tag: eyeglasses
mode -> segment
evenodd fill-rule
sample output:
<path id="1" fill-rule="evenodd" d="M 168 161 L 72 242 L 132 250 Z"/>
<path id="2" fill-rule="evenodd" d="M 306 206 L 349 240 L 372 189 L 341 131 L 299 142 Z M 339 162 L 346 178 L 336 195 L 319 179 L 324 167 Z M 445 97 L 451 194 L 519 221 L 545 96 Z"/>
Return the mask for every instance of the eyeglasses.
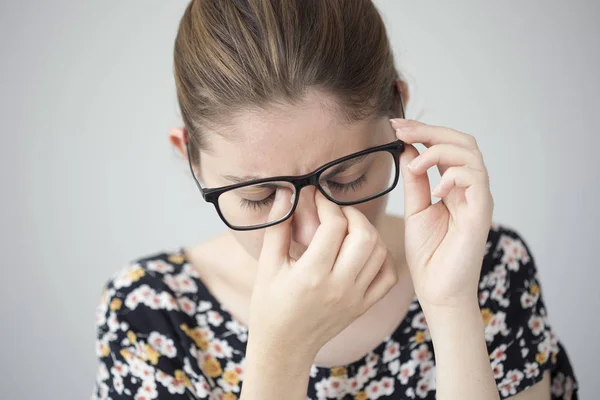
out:
<path id="1" fill-rule="evenodd" d="M 205 201 L 212 203 L 223 222 L 231 229 L 243 231 L 266 228 L 284 221 L 292 215 L 298 203 L 300 190 L 306 186 L 315 185 L 326 198 L 340 206 L 353 205 L 369 201 L 387 194 L 395 188 L 399 179 L 399 156 L 404 150 L 404 143 L 399 140 L 357 152 L 332 161 L 307 174 L 300 176 L 281 176 L 259 179 L 216 188 L 203 188 L 194 174 L 187 138 L 185 138 L 189 166 L 193 177 Z M 286 190 L 291 197 L 289 211 L 270 221 L 269 217 L 277 190 Z"/>
<path id="2" fill-rule="evenodd" d="M 404 143 L 399 140 L 357 152 L 330 162 L 307 174 L 300 176 L 282 176 L 253 180 L 217 188 L 203 188 L 194 173 L 188 143 L 187 133 L 184 127 L 184 140 L 187 152 L 190 171 L 205 201 L 212 203 L 223 222 L 233 230 L 246 231 L 265 228 L 283 222 L 293 214 L 297 206 L 301 189 L 312 184 L 329 200 L 341 206 L 360 204 L 380 197 L 392 191 L 397 185 L 400 173 L 399 157 L 405 148 Z M 281 190 L 287 191 L 291 199 L 289 209 L 274 217 L 270 215 L 276 193 Z M 401 112 L 401 118 L 405 118 L 404 108 L 400 92 L 396 92 Z"/>

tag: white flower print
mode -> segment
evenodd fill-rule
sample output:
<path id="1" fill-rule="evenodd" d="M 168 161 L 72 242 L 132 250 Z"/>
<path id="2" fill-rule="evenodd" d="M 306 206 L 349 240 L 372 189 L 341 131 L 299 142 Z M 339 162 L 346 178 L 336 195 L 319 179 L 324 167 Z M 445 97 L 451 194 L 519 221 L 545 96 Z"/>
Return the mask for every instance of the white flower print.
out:
<path id="1" fill-rule="evenodd" d="M 129 369 L 127 365 L 128 364 L 123 363 L 118 360 L 115 360 L 113 365 L 111 369 L 111 373 L 116 376 L 117 375 L 124 377 L 128 375 Z"/>
<path id="2" fill-rule="evenodd" d="M 427 345 L 425 344 L 421 344 L 418 348 L 413 350 L 411 353 L 411 358 L 416 361 L 420 363 L 431 359 L 432 358 L 432 354 Z"/>
<path id="3" fill-rule="evenodd" d="M 113 387 L 118 394 L 122 394 L 125 387 L 124 386 L 123 380 L 122 376 L 118 375 L 115 375 L 113 378 Z"/>
<path id="4" fill-rule="evenodd" d="M 151 332 L 148 338 L 148 343 L 162 355 L 172 358 L 176 356 L 176 349 L 173 340 L 155 331 Z"/>
<path id="5" fill-rule="evenodd" d="M 489 297 L 489 292 L 485 290 L 484 290 L 479 293 L 479 302 L 480 306 L 483 306 L 485 304 Z"/>
<path id="6" fill-rule="evenodd" d="M 415 390 L 416 395 L 420 398 L 425 398 L 428 394 L 431 389 L 432 391 L 432 385 L 429 379 L 423 378 L 417 382 L 417 384 Z"/>
<path id="7" fill-rule="evenodd" d="M 396 375 L 398 372 L 400 368 L 400 363 L 399 359 L 396 359 L 388 364 L 388 368 L 390 372 L 392 375 Z"/>
<path id="8" fill-rule="evenodd" d="M 167 291 L 163 291 L 158 294 L 158 298 L 160 299 L 161 308 L 167 311 L 175 310 L 179 310 L 179 307 L 177 302 L 173 296 L 169 293 Z"/>
<path id="9" fill-rule="evenodd" d="M 433 380 L 435 377 L 435 365 L 432 359 L 424 362 L 420 364 L 420 368 L 421 376 L 428 379 Z"/>
<path id="10" fill-rule="evenodd" d="M 363 383 L 361 383 L 357 377 L 352 377 L 347 380 L 347 389 L 346 389 L 350 394 L 355 395 L 363 387 Z"/>
<path id="11" fill-rule="evenodd" d="M 368 365 L 363 365 L 359 367 L 356 377 L 361 387 L 370 379 L 376 376 L 376 369 L 372 367 L 373 366 L 366 364 Z"/>
<path id="12" fill-rule="evenodd" d="M 215 326 L 220 326 L 223 322 L 223 317 L 218 312 L 214 311 L 210 310 L 212 311 L 208 311 L 207 315 L 207 319 L 209 323 Z"/>
<path id="13" fill-rule="evenodd" d="M 533 313 L 528 322 L 528 325 L 531 330 L 532 334 L 536 336 L 540 335 L 544 329 L 545 328 L 543 319 L 538 316 L 534 314 Z"/>
<path id="14" fill-rule="evenodd" d="M 315 377 L 317 376 L 318 371 L 317 367 L 313 364 L 312 363 L 310 370 L 310 377 L 314 378 Z"/>
<path id="15" fill-rule="evenodd" d="M 242 342 L 246 342 L 248 337 L 247 333 L 247 329 L 243 326 L 239 324 L 236 320 L 232 319 L 225 323 L 226 328 L 233 332 L 233 333 L 237 335 L 238 340 Z"/>
<path id="16" fill-rule="evenodd" d="M 210 342 L 209 352 L 213 355 L 218 358 L 231 358 L 233 350 L 231 346 L 224 340 L 215 339 Z"/>
<path id="17" fill-rule="evenodd" d="M 395 383 L 394 379 L 393 379 L 389 377 L 385 377 L 381 379 L 381 386 L 383 390 L 383 394 L 387 396 L 391 396 L 394 392 Z"/>
<path id="18" fill-rule="evenodd" d="M 147 270 L 159 272 L 159 273 L 164 274 L 173 272 L 173 266 L 167 263 L 162 260 L 152 260 L 147 262 L 146 266 Z"/>
<path id="19" fill-rule="evenodd" d="M 146 400 L 155 399 L 158 397 L 158 393 L 156 389 L 156 385 L 155 381 L 151 379 L 146 379 L 148 380 L 143 381 L 138 389 L 136 394 L 134 398 L 136 400 Z"/>
<path id="20" fill-rule="evenodd" d="M 535 297 L 528 292 L 523 292 L 520 299 L 521 301 L 521 306 L 525 309 L 532 307 L 535 303 Z"/>
<path id="21" fill-rule="evenodd" d="M 427 324 L 425 316 L 423 312 L 419 312 L 415 316 L 412 321 L 412 327 L 421 330 L 423 330 L 427 328 Z"/>
<path id="22" fill-rule="evenodd" d="M 180 310 L 181 310 L 187 314 L 187 315 L 192 316 L 195 314 L 196 310 L 196 305 L 193 301 L 188 298 L 184 296 L 182 296 L 177 298 L 177 300 Z"/>
<path id="23" fill-rule="evenodd" d="M 408 387 L 405 393 L 408 398 L 415 398 L 415 393 L 414 388 L 410 387 Z"/>
<path id="24" fill-rule="evenodd" d="M 534 362 L 530 363 L 526 363 L 525 366 L 525 375 L 527 378 L 531 378 L 535 377 L 539 375 L 539 367 L 537 362 Z"/>
<path id="25" fill-rule="evenodd" d="M 490 359 L 493 361 L 505 361 L 507 358 L 506 353 L 507 345 L 503 343 L 503 344 L 494 349 L 490 355 Z"/>
<path id="26" fill-rule="evenodd" d="M 131 374 L 139 378 L 143 381 L 150 379 L 154 376 L 155 369 L 151 365 L 147 364 L 137 357 L 133 357 L 130 362 L 130 368 Z"/>
<path id="27" fill-rule="evenodd" d="M 319 381 L 315 385 L 316 392 L 319 399 L 331 397 L 336 398 L 340 396 L 344 393 L 345 389 L 344 380 L 336 377 L 330 377 L 328 378 L 324 378 Z"/>
<path id="28" fill-rule="evenodd" d="M 96 378 L 98 381 L 103 381 L 109 378 L 110 374 L 109 376 L 108 370 L 105 364 L 106 363 L 100 362 L 99 367 L 97 371 L 97 375 Z"/>
<path id="29" fill-rule="evenodd" d="M 369 399 L 371 399 L 375 400 L 384 395 L 384 390 L 382 385 L 380 381 L 374 380 L 369 383 L 369 384 L 365 389 L 365 391 Z"/>
<path id="30" fill-rule="evenodd" d="M 143 270 L 139 264 L 135 263 L 135 264 L 128 265 L 118 271 L 118 273 L 114 276 L 112 281 L 114 289 L 119 289 L 131 286 L 133 282 L 138 280 L 140 276 L 144 274 Z"/>
<path id="31" fill-rule="evenodd" d="M 497 359 L 494 359 L 491 363 L 491 365 L 494 376 L 495 379 L 499 379 L 503 377 L 504 375 L 504 370 L 503 365 L 501 361 Z"/>
<path id="32" fill-rule="evenodd" d="M 178 294 L 189 293 L 195 293 L 198 289 L 196 284 L 187 274 L 181 273 L 176 275 L 172 275 L 168 274 L 164 276 L 164 281 L 169 287 L 172 291 Z"/>
<path id="33" fill-rule="evenodd" d="M 197 312 L 204 312 L 212 308 L 212 303 L 209 301 L 207 301 L 201 300 L 199 303 Z"/>
<path id="34" fill-rule="evenodd" d="M 399 357 L 400 353 L 400 345 L 396 342 L 391 340 L 387 342 L 383 357 L 383 363 L 387 363 Z"/>
<path id="35" fill-rule="evenodd" d="M 398 376 L 397 377 L 403 385 L 407 384 L 410 377 L 411 377 L 415 374 L 417 363 L 414 359 L 412 359 L 407 362 L 401 365 L 400 368 L 400 372 Z"/>

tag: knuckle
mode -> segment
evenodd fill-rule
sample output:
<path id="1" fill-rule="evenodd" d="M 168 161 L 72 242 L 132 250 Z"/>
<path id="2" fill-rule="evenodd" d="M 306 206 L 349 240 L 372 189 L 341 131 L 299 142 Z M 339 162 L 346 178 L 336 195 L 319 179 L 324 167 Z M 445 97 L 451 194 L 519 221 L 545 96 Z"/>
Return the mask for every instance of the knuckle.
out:
<path id="1" fill-rule="evenodd" d="M 466 136 L 466 140 L 469 145 L 473 147 L 478 148 L 478 144 L 476 139 L 473 135 L 469 134 L 465 134 Z"/>

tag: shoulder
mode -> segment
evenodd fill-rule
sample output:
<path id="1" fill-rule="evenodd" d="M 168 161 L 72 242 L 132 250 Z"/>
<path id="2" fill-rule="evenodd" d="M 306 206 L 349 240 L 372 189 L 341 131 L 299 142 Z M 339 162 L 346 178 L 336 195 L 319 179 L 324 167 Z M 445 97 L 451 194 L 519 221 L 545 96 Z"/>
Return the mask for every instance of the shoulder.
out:
<path id="1" fill-rule="evenodd" d="M 99 360 L 95 389 L 95 398 L 128 398 L 132 395 L 151 398 L 156 395 L 188 398 L 188 391 L 195 394 L 206 393 L 209 385 L 202 372 L 192 361 L 195 351 L 191 346 L 193 338 L 185 334 L 186 328 L 197 326 L 198 322 L 194 317 L 202 292 L 180 250 L 168 250 L 154 253 L 132 260 L 120 268 L 104 285 L 96 311 L 96 354 Z"/>
<path id="2" fill-rule="evenodd" d="M 514 228 L 503 224 L 493 224 L 489 232 L 485 256 L 483 261 L 478 290 L 482 316 L 485 323 L 485 336 L 494 372 L 502 398 L 516 394 L 542 380 L 545 371 L 550 371 L 554 390 L 565 392 L 574 390 L 575 378 L 566 353 L 551 325 L 543 296 L 538 267 L 531 248 L 520 232 Z M 555 383 L 563 374 L 560 384 Z"/>

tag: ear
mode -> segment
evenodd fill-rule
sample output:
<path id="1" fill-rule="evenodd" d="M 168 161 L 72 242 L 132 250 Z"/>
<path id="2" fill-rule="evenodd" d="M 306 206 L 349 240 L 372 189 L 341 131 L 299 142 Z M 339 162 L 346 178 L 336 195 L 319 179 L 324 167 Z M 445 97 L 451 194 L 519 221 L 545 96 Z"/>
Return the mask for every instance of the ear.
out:
<path id="1" fill-rule="evenodd" d="M 169 130 L 168 134 L 170 142 L 183 158 L 187 161 L 187 154 L 185 138 L 186 133 L 184 127 L 174 127 Z"/>

